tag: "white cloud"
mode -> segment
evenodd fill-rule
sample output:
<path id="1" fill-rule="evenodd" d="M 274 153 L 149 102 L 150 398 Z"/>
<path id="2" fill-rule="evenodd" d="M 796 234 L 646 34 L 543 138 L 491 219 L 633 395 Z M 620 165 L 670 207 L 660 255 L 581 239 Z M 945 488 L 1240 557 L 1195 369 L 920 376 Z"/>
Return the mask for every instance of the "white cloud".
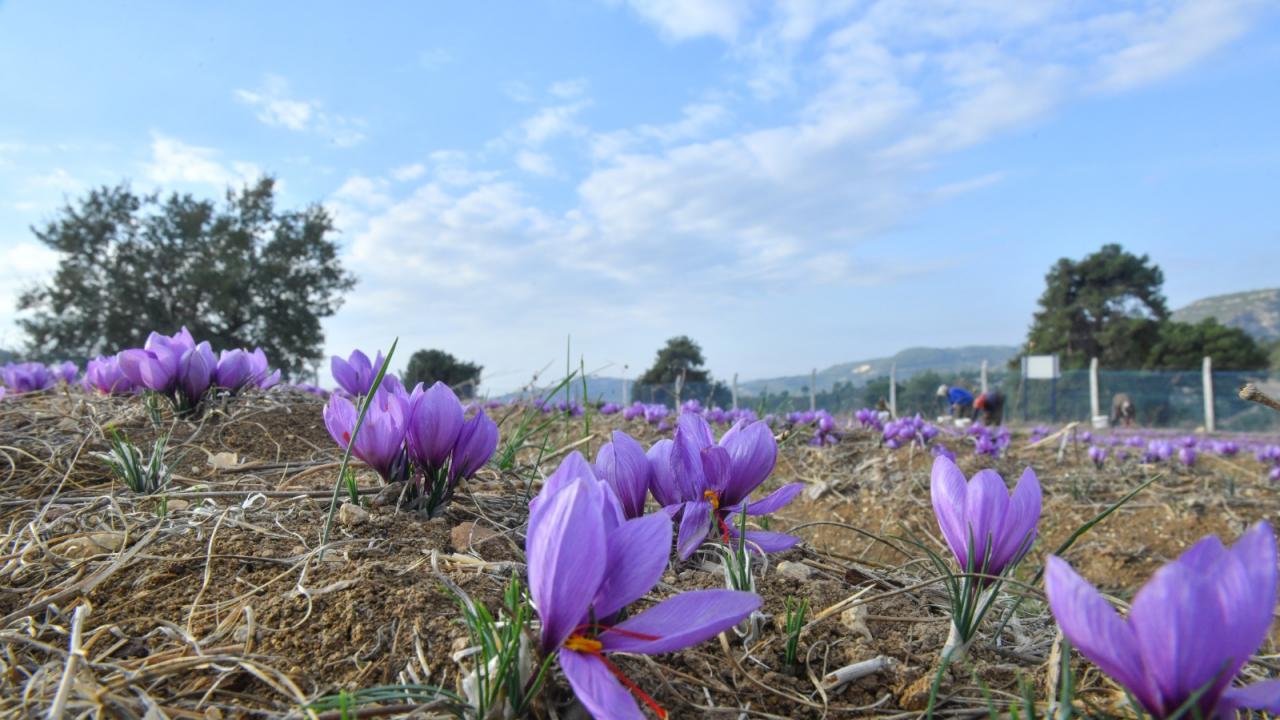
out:
<path id="1" fill-rule="evenodd" d="M 403 182 L 414 180 L 423 176 L 426 172 L 426 166 L 421 163 L 415 163 L 399 167 L 392 170 L 392 176 L 395 180 Z"/>
<path id="2" fill-rule="evenodd" d="M 1122 91 L 1163 79 L 1189 67 L 1243 34 L 1250 26 L 1254 14 L 1262 7 L 1262 3 L 1234 0 L 1190 0 L 1175 7 L 1156 9 L 1136 24 L 1128 44 L 1104 56 L 1100 62 L 1098 86 L 1105 91 Z"/>
<path id="3" fill-rule="evenodd" d="M 560 99 L 567 100 L 571 100 L 580 97 L 585 94 L 587 86 L 587 80 L 580 78 L 575 79 L 563 80 L 553 83 L 549 88 L 550 94 Z"/>
<path id="4" fill-rule="evenodd" d="M 586 131 L 576 120 L 576 116 L 587 106 L 587 102 L 581 101 L 574 103 L 544 107 L 523 122 L 522 127 L 525 141 L 534 145 L 541 144 L 558 136 L 569 134 L 581 134 Z"/>
<path id="5" fill-rule="evenodd" d="M 516 160 L 517 166 L 529 173 L 541 176 L 551 176 L 555 174 L 555 166 L 549 155 L 527 150 L 522 150 L 517 153 Z"/>
<path id="6" fill-rule="evenodd" d="M 151 181 L 162 184 L 183 183 L 204 184 L 222 187 L 251 181 L 262 173 L 255 164 L 244 162 L 233 162 L 228 165 L 218 160 L 219 153 L 216 149 L 186 144 L 176 139 L 152 132 L 151 160 L 143 165 L 143 174 Z"/>
<path id="7" fill-rule="evenodd" d="M 339 147 L 351 147 L 364 141 L 366 137 L 363 130 L 366 124 L 362 119 L 343 116 L 325 111 L 319 101 L 298 99 L 290 97 L 288 82 L 283 77 L 267 74 L 259 90 L 236 89 L 233 94 L 238 101 L 255 109 L 257 119 L 268 126 L 284 128 L 296 132 L 316 133 Z"/>
<path id="8" fill-rule="evenodd" d="M 734 41 L 738 36 L 740 31 L 753 12 L 753 4 L 744 0 L 626 0 L 631 8 L 645 20 L 657 26 L 666 35 L 675 40 L 681 40 L 705 36 L 714 36 L 726 41 Z"/>

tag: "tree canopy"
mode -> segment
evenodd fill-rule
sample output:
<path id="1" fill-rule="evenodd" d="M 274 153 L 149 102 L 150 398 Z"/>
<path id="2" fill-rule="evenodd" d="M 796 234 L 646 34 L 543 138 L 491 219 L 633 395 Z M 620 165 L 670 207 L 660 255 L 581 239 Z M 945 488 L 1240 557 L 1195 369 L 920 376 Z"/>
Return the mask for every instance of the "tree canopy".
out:
<path id="1" fill-rule="evenodd" d="M 1062 257 L 1046 275 L 1046 286 L 1029 332 L 1026 350 L 1032 354 L 1058 354 L 1063 368 L 1086 368 L 1091 358 L 1098 357 L 1103 364 L 1115 367 L 1142 367 L 1146 350 L 1159 334 L 1159 324 L 1167 320 L 1169 313 L 1162 291 L 1163 273 L 1146 255 L 1138 256 L 1126 251 L 1118 244 L 1110 244 L 1078 261 Z"/>
<path id="2" fill-rule="evenodd" d="M 1241 329 L 1222 325 L 1215 319 L 1209 318 L 1198 323 L 1170 322 L 1163 324 L 1160 328 L 1157 339 L 1148 352 L 1145 369 L 1178 370 L 1198 367 L 1204 356 L 1212 357 L 1214 370 L 1255 370 L 1267 367 L 1269 362 L 1268 354 L 1251 335 Z"/>
<path id="3" fill-rule="evenodd" d="M 682 375 L 686 384 L 708 382 L 709 372 L 703 368 L 705 361 L 700 346 L 688 336 L 681 335 L 669 339 L 664 347 L 658 351 L 654 363 L 637 381 L 642 385 L 666 385 L 675 383 Z"/>
<path id="4" fill-rule="evenodd" d="M 420 382 L 430 385 L 438 381 L 455 388 L 462 397 L 470 397 L 478 384 L 483 367 L 474 363 L 461 361 L 450 353 L 436 349 L 421 349 L 411 355 L 403 379 L 406 385 L 410 387 Z"/>
<path id="5" fill-rule="evenodd" d="M 276 209 L 273 178 L 264 177 L 237 190 L 228 188 L 223 205 L 185 193 L 138 195 L 126 184 L 96 189 L 62 209 L 42 227 L 31 228 L 37 239 L 62 255 L 51 282 L 22 291 L 18 306 L 29 314 L 18 321 L 28 337 L 29 351 L 34 357 L 83 358 L 140 345 L 151 330 L 170 334 L 184 325 L 196 336 L 224 348 L 261 346 L 273 365 L 295 375 L 309 362 L 321 357 L 323 336 L 320 320 L 333 315 L 356 280 L 340 266 L 331 215 L 319 204 L 292 211 Z"/>

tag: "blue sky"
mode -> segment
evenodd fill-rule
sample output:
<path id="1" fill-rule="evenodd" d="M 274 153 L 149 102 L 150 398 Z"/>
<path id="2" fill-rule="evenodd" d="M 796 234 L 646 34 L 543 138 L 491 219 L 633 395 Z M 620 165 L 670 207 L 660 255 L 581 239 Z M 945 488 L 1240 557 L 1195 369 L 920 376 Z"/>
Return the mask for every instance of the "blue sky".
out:
<path id="1" fill-rule="evenodd" d="M 1166 270 L 1166 293 L 1174 307 L 1209 294 L 1280 285 L 1280 215 L 1280 13 L 1274 3 L 1227 0 L 1072 2 L 1009 0 L 793 0 L 779 4 L 724 0 L 549 1 L 545 2 L 393 3 L 128 3 L 6 2 L 0 13 L 0 346 L 20 345 L 13 301 L 19 288 L 46 275 L 57 259 L 35 243 L 28 229 L 90 187 L 129 179 L 138 190 L 178 190 L 212 196 L 263 171 L 279 178 L 285 205 L 324 202 L 338 215 L 345 262 L 361 282 L 326 328 L 330 352 L 385 346 L 397 335 L 403 348 L 440 347 L 484 365 L 490 391 L 509 390 L 549 363 L 562 364 L 566 334 L 591 368 L 635 376 L 667 337 L 687 333 L 702 343 L 713 374 L 764 377 L 894 352 L 907 346 L 1016 343 L 1024 334 L 1048 268 L 1059 256 L 1079 257 L 1110 241 L 1150 255 Z"/>

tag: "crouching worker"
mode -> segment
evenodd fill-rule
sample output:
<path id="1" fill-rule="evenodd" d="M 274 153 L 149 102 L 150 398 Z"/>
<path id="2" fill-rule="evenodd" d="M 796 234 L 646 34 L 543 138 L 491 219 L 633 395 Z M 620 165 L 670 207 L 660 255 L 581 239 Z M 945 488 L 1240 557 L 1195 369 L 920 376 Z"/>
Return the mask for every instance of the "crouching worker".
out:
<path id="1" fill-rule="evenodd" d="M 976 423 L 981 415 L 981 424 L 990 427 L 998 426 L 1003 422 L 1004 395 L 998 391 L 992 390 L 980 394 L 974 399 L 972 417 Z"/>
<path id="2" fill-rule="evenodd" d="M 1130 398 L 1126 393 L 1118 393 L 1113 396 L 1112 405 L 1111 421 L 1113 426 L 1122 425 L 1128 427 L 1132 426 L 1136 420 L 1136 407 Z"/>
<path id="3" fill-rule="evenodd" d="M 967 416 L 974 401 L 974 396 L 965 389 L 958 387 L 950 387 L 942 385 L 938 388 L 937 395 L 940 403 L 945 401 L 949 406 L 949 411 L 953 418 L 960 419 Z"/>

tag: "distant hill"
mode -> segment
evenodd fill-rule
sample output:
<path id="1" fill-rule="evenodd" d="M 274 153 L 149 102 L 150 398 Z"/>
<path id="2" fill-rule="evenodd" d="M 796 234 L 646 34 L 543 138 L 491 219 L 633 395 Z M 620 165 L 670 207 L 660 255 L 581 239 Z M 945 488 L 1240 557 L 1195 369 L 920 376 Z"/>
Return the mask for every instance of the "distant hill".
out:
<path id="1" fill-rule="evenodd" d="M 959 348 L 913 348 L 901 351 L 894 356 L 842 363 L 819 371 L 817 375 L 817 387 L 819 391 L 829 389 L 837 382 L 848 381 L 859 387 L 874 378 L 888 375 L 891 366 L 896 362 L 899 381 L 917 373 L 932 370 L 944 373 L 978 369 L 985 358 L 992 370 L 1003 369 L 1006 362 L 1018 352 L 1016 346 L 968 346 Z M 810 384 L 810 376 L 805 374 L 739 382 L 739 390 L 742 396 L 758 395 L 767 389 L 771 394 L 787 390 L 794 394 Z M 622 402 L 623 379 L 613 377 L 588 377 L 587 397 L 591 401 Z M 581 380 L 575 380 L 569 389 L 573 399 L 580 399 L 582 394 Z M 553 401 L 564 399 L 564 390 L 560 389 Z M 508 393 L 498 399 L 515 398 L 520 393 Z M 727 383 L 729 378 L 716 378 Z M 538 395 L 546 394 L 545 388 Z"/>
<path id="2" fill-rule="evenodd" d="M 1260 340 L 1267 341 L 1280 340 L 1280 288 L 1274 288 L 1207 297 L 1173 312 L 1173 320 L 1195 323 L 1210 317 L 1214 318 L 1224 325 L 1241 328 Z"/>
<path id="3" fill-rule="evenodd" d="M 992 370 L 1001 369 L 1018 351 L 1017 346 L 967 346 L 958 348 L 909 348 L 892 356 L 839 364 L 817 371 L 817 391 L 829 389 L 837 382 L 851 382 L 856 386 L 861 386 L 871 379 L 888 375 L 891 366 L 896 363 L 899 381 L 917 373 L 932 370 L 942 373 L 979 369 L 984 359 Z M 798 393 L 810 384 L 810 376 L 806 374 L 739 382 L 740 393 L 754 396 L 766 390 L 771 393 L 786 391 Z"/>

